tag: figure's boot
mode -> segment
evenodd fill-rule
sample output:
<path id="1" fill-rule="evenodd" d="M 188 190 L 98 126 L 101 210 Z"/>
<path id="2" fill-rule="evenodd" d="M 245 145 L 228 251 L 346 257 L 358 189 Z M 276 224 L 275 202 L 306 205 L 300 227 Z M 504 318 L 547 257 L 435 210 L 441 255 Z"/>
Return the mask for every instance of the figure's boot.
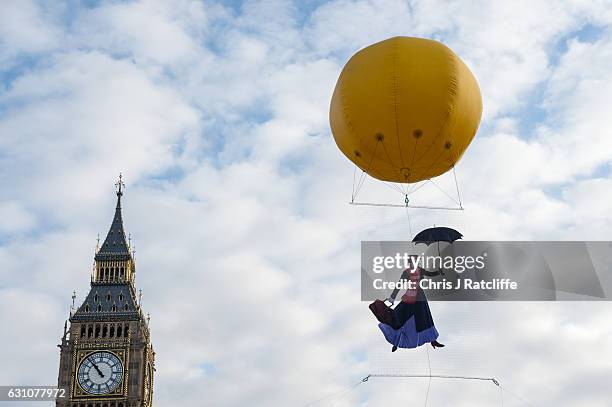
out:
<path id="1" fill-rule="evenodd" d="M 445 346 L 445 345 L 440 343 L 435 340 L 431 342 L 430 342 L 432 346 L 434 349 L 439 347 L 441 348 Z"/>
<path id="2" fill-rule="evenodd" d="M 395 352 L 398 348 L 395 344 L 392 348 L 392 352 Z"/>

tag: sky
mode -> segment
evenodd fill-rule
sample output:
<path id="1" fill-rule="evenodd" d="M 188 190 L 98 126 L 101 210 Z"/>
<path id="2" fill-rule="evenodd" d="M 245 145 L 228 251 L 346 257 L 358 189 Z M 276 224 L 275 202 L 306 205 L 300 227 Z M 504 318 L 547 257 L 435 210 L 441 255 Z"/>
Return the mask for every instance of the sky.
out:
<path id="1" fill-rule="evenodd" d="M 612 99 L 612 1 L 411 1 L 379 0 L 210 2 L 206 1 L 9 1 L 0 2 L 0 362 L 0 384 L 55 384 L 57 379 L 60 340 L 74 289 L 79 303 L 87 294 L 97 234 L 104 237 L 111 222 L 116 198 L 113 185 L 122 171 L 126 187 L 123 204 L 124 223 L 136 246 L 137 286 L 144 290 L 143 309 L 151 314 L 151 329 L 156 353 L 155 406 L 302 405 L 332 395 L 317 405 L 353 406 L 424 403 L 428 382 L 418 379 L 374 379 L 355 387 L 370 372 L 423 373 L 429 356 L 434 373 L 496 377 L 507 389 L 535 406 L 609 407 L 612 370 L 612 307 L 606 303 L 431 303 L 444 349 L 390 353 L 365 302 L 359 301 L 360 240 L 408 240 L 413 233 L 434 224 L 455 227 L 469 240 L 612 240 L 612 136 L 609 124 Z M 456 168 L 464 212 L 350 207 L 353 167 L 335 147 L 328 122 L 329 100 L 342 66 L 355 51 L 396 34 L 430 38 L 446 43 L 466 62 L 479 81 L 485 107 L 479 133 Z M 428 397 L 429 406 L 498 406 L 500 390 L 491 384 L 433 380 Z M 403 202 L 403 198 L 367 179 L 362 198 Z M 414 194 L 412 203 L 449 205 L 447 197 L 431 185 Z M 504 392 L 504 406 L 528 405 Z M 453 183 L 443 176 L 435 182 L 452 193 Z"/>

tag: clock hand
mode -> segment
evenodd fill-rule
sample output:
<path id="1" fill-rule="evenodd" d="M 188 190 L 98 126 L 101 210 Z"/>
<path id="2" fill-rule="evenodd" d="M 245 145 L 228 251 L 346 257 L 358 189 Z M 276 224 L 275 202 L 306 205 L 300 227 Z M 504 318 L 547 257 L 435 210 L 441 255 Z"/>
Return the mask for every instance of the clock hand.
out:
<path id="1" fill-rule="evenodd" d="M 104 378 L 104 375 L 98 367 L 94 362 L 94 361 L 89 358 L 87 359 L 91 362 L 95 369 L 101 377 L 102 378 Z"/>

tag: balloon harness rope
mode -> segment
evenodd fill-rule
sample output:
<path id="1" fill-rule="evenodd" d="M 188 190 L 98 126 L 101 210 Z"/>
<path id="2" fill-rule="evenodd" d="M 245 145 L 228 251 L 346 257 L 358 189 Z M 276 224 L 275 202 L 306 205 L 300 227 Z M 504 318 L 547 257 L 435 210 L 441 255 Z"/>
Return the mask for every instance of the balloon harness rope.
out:
<path id="1" fill-rule="evenodd" d="M 382 145 L 387 157 L 389 157 L 381 136 L 376 144 L 373 153 L 367 166 L 367 170 L 362 170 L 362 173 L 357 178 L 357 165 L 355 164 L 353 175 L 353 182 L 351 199 L 349 204 L 359 206 L 390 207 L 413 209 L 445 210 L 454 211 L 464 211 L 462 204 L 455 168 L 453 165 L 452 169 L 456 192 L 456 197 L 452 196 L 438 185 L 430 178 L 413 185 L 381 181 L 384 186 L 404 196 L 404 204 L 395 203 L 361 202 L 356 200 L 366 180 L 366 176 L 375 173 L 375 169 L 371 167 L 379 145 Z M 409 196 L 427 184 L 431 184 L 456 204 L 456 206 L 445 206 L 415 205 L 411 204 Z M 437 160 L 430 165 L 437 163 Z"/>

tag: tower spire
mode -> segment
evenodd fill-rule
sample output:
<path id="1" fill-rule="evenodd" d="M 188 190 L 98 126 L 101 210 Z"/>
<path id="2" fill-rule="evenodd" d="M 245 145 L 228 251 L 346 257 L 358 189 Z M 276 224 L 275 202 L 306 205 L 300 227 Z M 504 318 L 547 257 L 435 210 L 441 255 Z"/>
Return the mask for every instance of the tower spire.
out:
<path id="1" fill-rule="evenodd" d="M 115 212 L 111 226 L 104 242 L 96 254 L 96 260 L 113 260 L 118 261 L 125 260 L 129 260 L 131 257 L 128 246 L 123 224 L 121 208 L 121 199 L 123 195 L 125 186 L 122 179 L 122 174 L 120 174 L 118 180 L 115 184 L 116 189 L 117 201 Z"/>
<path id="2" fill-rule="evenodd" d="M 123 194 L 123 190 L 125 187 L 125 185 L 122 180 L 122 173 L 120 172 L 118 180 L 115 184 L 115 185 L 117 189 L 117 195 L 120 199 Z"/>
<path id="3" fill-rule="evenodd" d="M 95 255 L 95 282 L 110 282 L 114 283 L 133 282 L 134 272 L 133 259 L 127 239 L 123 224 L 121 200 L 125 189 L 122 174 L 120 174 L 118 180 L 115 184 L 117 198 L 117 202 L 113 219 L 107 235 L 102 244 L 98 249 Z"/>

